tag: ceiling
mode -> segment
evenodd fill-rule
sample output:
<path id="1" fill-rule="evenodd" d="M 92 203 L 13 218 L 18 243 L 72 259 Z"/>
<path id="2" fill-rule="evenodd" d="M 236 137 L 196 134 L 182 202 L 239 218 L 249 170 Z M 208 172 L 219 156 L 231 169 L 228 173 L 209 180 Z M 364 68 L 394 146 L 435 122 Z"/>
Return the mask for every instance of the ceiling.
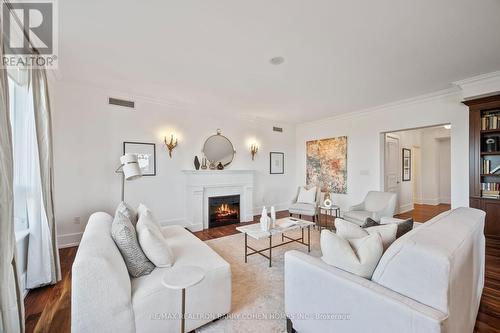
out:
<path id="1" fill-rule="evenodd" d="M 118 90 L 182 104 L 207 112 L 228 112 L 292 122 L 302 122 L 359 110 L 447 88 L 455 81 L 500 69 L 500 0 L 381 0 L 377 1 L 341 0 L 211 0 L 146 0 L 65 0 L 59 2 L 59 75 L 62 79 L 90 82 Z M 284 56 L 285 62 L 279 66 L 271 65 L 269 59 L 276 56 Z"/>

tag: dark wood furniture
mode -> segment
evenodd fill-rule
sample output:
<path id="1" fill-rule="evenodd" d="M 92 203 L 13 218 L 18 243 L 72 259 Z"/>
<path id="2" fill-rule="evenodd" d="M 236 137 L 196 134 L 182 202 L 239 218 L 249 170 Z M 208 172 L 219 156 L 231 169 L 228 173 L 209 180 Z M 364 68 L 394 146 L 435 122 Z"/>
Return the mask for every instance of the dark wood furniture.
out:
<path id="1" fill-rule="evenodd" d="M 492 237 L 500 239 L 500 199 L 484 198 L 481 183 L 500 183 L 500 171 L 493 174 L 483 171 L 483 160 L 489 160 L 492 169 L 500 165 L 500 145 L 496 151 L 488 151 L 485 146 L 485 139 L 497 137 L 500 144 L 500 122 L 495 129 L 485 129 L 481 123 L 484 116 L 496 111 L 500 111 L 500 95 L 496 95 L 462 102 L 469 107 L 469 181 L 470 207 L 481 209 L 486 212 L 485 231 L 486 236 Z"/>

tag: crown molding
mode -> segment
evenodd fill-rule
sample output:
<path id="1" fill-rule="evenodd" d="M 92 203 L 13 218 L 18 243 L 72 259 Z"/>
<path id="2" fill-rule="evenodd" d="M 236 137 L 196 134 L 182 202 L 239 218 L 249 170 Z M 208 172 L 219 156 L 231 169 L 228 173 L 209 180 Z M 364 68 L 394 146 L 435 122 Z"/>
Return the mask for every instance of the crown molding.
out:
<path id="1" fill-rule="evenodd" d="M 461 86 L 473 83 L 480 82 L 485 80 L 494 79 L 500 78 L 500 71 L 494 71 L 496 72 L 492 72 L 475 76 L 461 80 L 455 81 L 454 80 L 453 85 L 455 85 L 461 87 Z"/>
<path id="2" fill-rule="evenodd" d="M 451 96 L 460 96 L 460 89 L 456 87 L 449 88 L 430 93 L 417 96 L 389 103 L 383 104 L 378 106 L 367 108 L 357 111 L 350 112 L 337 115 L 316 120 L 301 123 L 298 125 L 309 124 L 313 124 L 331 120 L 350 119 L 348 118 L 358 117 L 370 113 L 385 111 L 397 108 L 419 104 L 433 101 Z"/>
<path id="3" fill-rule="evenodd" d="M 463 99 L 467 100 L 494 95 L 500 93 L 500 70 L 495 72 L 488 73 L 457 81 L 453 82 L 453 84 L 461 89 Z"/>

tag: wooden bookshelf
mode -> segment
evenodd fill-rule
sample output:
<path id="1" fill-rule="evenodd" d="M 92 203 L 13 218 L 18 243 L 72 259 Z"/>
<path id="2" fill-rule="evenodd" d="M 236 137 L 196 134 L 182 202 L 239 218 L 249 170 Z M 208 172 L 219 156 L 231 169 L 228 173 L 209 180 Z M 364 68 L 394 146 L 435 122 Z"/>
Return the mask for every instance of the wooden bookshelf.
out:
<path id="1" fill-rule="evenodd" d="M 476 208 L 486 211 L 485 232 L 486 235 L 500 239 L 500 199 L 482 197 L 482 188 L 491 188 L 496 186 L 495 183 L 500 183 L 500 173 L 490 174 L 487 169 L 491 170 L 500 165 L 500 95 L 496 95 L 463 102 L 469 107 L 469 180 L 470 206 Z M 497 140 L 497 151 L 490 152 L 486 150 L 485 144 L 486 138 L 493 138 Z M 483 161 L 489 161 L 484 169 Z"/>

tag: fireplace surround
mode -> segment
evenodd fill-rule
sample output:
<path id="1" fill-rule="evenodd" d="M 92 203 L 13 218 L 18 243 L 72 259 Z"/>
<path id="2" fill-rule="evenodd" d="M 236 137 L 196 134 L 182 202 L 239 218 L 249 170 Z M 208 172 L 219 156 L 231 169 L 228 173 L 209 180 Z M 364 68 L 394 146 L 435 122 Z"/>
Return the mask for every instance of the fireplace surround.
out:
<path id="1" fill-rule="evenodd" d="M 238 222 L 247 222 L 253 220 L 253 202 L 254 170 L 234 170 L 226 169 L 224 170 L 182 170 L 186 177 L 186 198 L 187 208 L 186 224 L 189 229 L 193 231 L 197 231 L 209 228 L 209 198 L 216 197 L 238 195 L 240 196 L 239 205 L 240 209 Z"/>

